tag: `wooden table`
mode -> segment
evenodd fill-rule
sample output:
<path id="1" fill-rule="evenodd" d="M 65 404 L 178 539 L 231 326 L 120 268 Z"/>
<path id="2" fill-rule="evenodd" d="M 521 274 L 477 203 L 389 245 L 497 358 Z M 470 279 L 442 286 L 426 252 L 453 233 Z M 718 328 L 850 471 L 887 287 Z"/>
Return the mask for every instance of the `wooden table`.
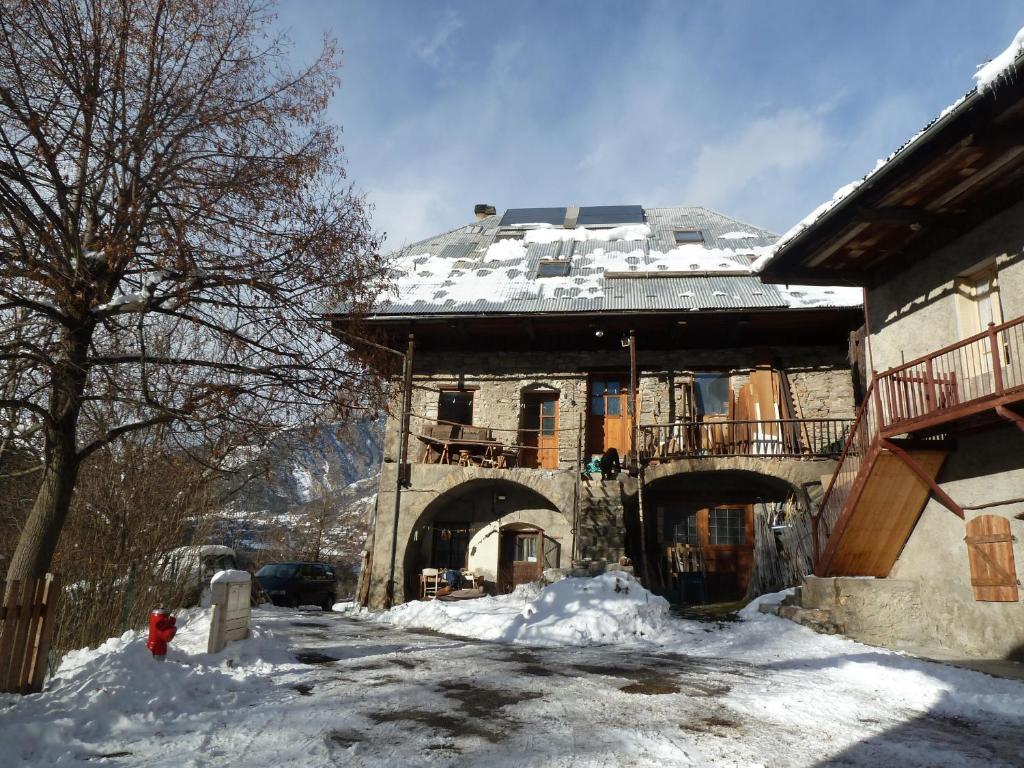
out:
<path id="1" fill-rule="evenodd" d="M 416 436 L 425 446 L 424 453 L 421 461 L 426 461 L 430 454 L 431 450 L 437 451 L 439 455 L 437 464 L 451 464 L 454 457 L 458 464 L 460 456 L 466 460 L 466 467 L 471 463 L 480 466 L 487 466 L 499 468 L 504 467 L 504 446 L 501 442 L 493 440 L 470 440 L 459 438 L 439 438 L 423 435 Z"/>

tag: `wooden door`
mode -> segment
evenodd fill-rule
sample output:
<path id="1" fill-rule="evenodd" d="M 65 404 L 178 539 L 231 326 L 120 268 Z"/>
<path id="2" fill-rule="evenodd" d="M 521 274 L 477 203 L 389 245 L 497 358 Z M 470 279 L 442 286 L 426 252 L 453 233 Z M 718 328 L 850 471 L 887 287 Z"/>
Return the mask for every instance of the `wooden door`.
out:
<path id="1" fill-rule="evenodd" d="M 501 577 L 500 589 L 504 592 L 511 592 L 517 585 L 531 582 L 539 579 L 543 568 L 542 555 L 544 551 L 544 539 L 543 532 L 538 530 L 512 530 L 501 532 L 499 572 Z"/>
<path id="2" fill-rule="evenodd" d="M 697 516 L 698 536 L 703 554 L 707 586 L 707 597 L 711 602 L 740 599 L 746 593 L 753 567 L 754 534 L 752 505 L 730 504 L 700 509 Z"/>
<path id="3" fill-rule="evenodd" d="M 527 394 L 523 399 L 524 407 L 521 436 L 521 444 L 527 447 L 523 457 L 524 466 L 547 469 L 559 469 L 558 405 L 559 393 Z"/>
<path id="4" fill-rule="evenodd" d="M 590 453 L 603 453 L 610 448 L 615 448 L 623 460 L 630 450 L 632 443 L 632 407 L 629 401 L 628 387 L 625 383 L 626 377 L 595 377 L 591 379 L 591 392 L 588 425 L 588 449 Z"/>

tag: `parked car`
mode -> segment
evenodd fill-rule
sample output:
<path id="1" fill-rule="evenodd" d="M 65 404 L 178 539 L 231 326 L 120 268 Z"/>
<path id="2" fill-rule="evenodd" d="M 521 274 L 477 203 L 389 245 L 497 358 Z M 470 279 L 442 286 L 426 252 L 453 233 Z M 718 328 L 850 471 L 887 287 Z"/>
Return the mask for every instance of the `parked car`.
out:
<path id="1" fill-rule="evenodd" d="M 170 551 L 161 556 L 157 562 L 156 574 L 161 581 L 175 583 L 182 592 L 182 603 L 185 607 L 201 604 L 210 589 L 210 580 L 218 571 L 237 569 L 235 552 L 232 548 L 222 545 L 203 544 L 180 547 Z"/>
<path id="2" fill-rule="evenodd" d="M 336 599 L 336 575 L 333 566 L 324 563 L 306 562 L 284 562 L 264 565 L 256 574 L 256 578 L 263 590 L 275 605 L 294 607 L 301 605 L 319 605 L 326 611 L 330 611 Z"/>

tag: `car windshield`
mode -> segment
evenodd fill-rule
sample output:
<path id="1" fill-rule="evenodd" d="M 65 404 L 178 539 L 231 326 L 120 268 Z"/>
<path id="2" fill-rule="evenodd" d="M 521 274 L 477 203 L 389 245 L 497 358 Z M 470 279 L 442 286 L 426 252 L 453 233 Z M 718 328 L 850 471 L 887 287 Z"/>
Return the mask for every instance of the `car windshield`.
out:
<path id="1" fill-rule="evenodd" d="M 291 564 L 268 564 L 260 569 L 255 575 L 267 577 L 292 577 L 296 572 L 298 566 Z"/>

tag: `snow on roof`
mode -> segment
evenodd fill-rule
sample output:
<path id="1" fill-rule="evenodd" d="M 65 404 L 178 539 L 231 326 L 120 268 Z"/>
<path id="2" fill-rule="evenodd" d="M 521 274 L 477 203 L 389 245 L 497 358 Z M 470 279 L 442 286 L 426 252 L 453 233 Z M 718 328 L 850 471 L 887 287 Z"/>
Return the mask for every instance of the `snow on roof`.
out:
<path id="1" fill-rule="evenodd" d="M 996 57 L 982 66 L 974 73 L 973 78 L 976 82 L 977 90 L 982 93 L 990 89 L 1011 69 L 1017 58 L 1024 50 L 1024 28 L 1021 28 L 1017 33 L 1008 47 Z"/>
<path id="2" fill-rule="evenodd" d="M 527 243 L 547 243 L 573 241 L 585 242 L 590 240 L 607 242 L 616 241 L 632 241 L 643 240 L 651 235 L 651 228 L 645 224 L 634 224 L 605 229 L 588 229 L 584 227 L 579 227 L 572 229 L 557 229 L 549 225 L 526 232 L 523 239 Z"/>
<path id="3" fill-rule="evenodd" d="M 771 262 L 779 251 L 818 221 L 861 186 L 885 168 L 896 158 L 918 142 L 921 137 L 960 108 L 970 96 L 990 90 L 1002 79 L 1008 76 L 1009 72 L 1024 51 L 1024 27 L 1015 36 L 1011 44 L 995 58 L 980 67 L 972 76 L 976 83 L 975 88 L 965 94 L 942 110 L 939 115 L 906 141 L 886 158 L 877 160 L 875 167 L 864 176 L 841 187 L 834 193 L 831 199 L 821 204 L 779 238 L 769 250 L 751 265 L 752 272 L 759 273 Z"/>
<path id="4" fill-rule="evenodd" d="M 392 257 L 393 289 L 378 306 L 378 315 L 559 312 L 585 311 L 706 310 L 801 307 L 810 306 L 760 282 L 750 271 L 751 263 L 765 256 L 777 236 L 704 208 L 679 207 L 644 210 L 646 222 L 603 229 L 577 228 L 565 229 L 548 224 L 513 228 L 500 226 L 497 215 L 416 244 Z M 569 263 L 564 276 L 538 276 L 540 264 L 552 261 Z M 674 232 L 679 229 L 700 230 L 704 243 L 676 243 Z M 850 306 L 845 302 L 830 305 L 826 296 L 813 306 Z"/>

